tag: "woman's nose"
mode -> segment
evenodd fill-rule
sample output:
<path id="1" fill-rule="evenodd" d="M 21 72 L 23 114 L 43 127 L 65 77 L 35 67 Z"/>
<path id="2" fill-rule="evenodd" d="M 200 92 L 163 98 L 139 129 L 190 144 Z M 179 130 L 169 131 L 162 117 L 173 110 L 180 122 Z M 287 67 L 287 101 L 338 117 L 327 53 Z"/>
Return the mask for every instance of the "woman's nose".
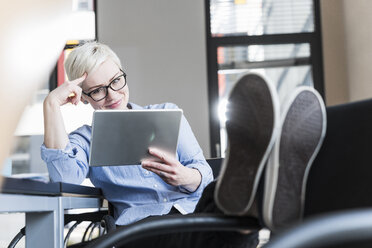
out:
<path id="1" fill-rule="evenodd" d="M 111 100 L 112 96 L 115 95 L 116 92 L 109 87 L 107 90 L 108 91 L 107 94 L 106 100 L 107 98 L 107 100 Z"/>

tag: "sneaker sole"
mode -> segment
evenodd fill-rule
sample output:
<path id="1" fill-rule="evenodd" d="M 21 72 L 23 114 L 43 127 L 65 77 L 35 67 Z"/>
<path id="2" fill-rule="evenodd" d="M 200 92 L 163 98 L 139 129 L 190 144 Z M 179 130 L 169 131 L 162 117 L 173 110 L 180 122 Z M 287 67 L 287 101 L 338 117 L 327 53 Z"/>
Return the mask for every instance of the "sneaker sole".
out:
<path id="1" fill-rule="evenodd" d="M 263 211 L 263 216 L 265 224 L 272 230 L 276 230 L 282 228 L 299 221 L 302 219 L 305 197 L 307 177 L 312 163 L 316 156 L 322 144 L 325 135 L 326 127 L 326 113 L 324 104 L 320 95 L 312 87 L 303 86 L 296 89 L 283 107 L 281 135 L 280 134 L 268 161 L 266 172 Z"/>
<path id="2" fill-rule="evenodd" d="M 279 101 L 276 90 L 273 85 L 269 83 L 261 76 L 257 74 L 249 74 L 242 77 L 231 91 L 227 108 L 227 113 L 228 119 L 226 123 L 226 127 L 228 139 L 228 149 L 223 163 L 221 168 L 221 172 L 216 184 L 215 197 L 216 204 L 225 214 L 236 215 L 246 215 L 252 204 L 256 193 L 260 177 L 271 149 L 280 127 L 279 118 Z"/>

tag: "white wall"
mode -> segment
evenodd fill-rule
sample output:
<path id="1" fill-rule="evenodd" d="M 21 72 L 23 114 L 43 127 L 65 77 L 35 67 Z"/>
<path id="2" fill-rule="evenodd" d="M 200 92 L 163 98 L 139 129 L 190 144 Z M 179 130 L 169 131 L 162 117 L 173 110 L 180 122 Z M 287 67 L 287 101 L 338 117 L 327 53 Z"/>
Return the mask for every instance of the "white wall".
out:
<path id="1" fill-rule="evenodd" d="M 344 15 L 344 10 L 343 1 L 337 0 L 321 0 L 321 12 L 322 32 L 323 52 L 324 76 L 326 99 L 327 105 L 333 105 L 348 102 L 349 100 L 349 96 L 347 67 L 346 52 L 345 54 L 346 47 L 345 40 L 346 36 L 345 32 Z"/>
<path id="2" fill-rule="evenodd" d="M 209 138 L 209 129 L 207 83 L 205 18 L 204 13 L 204 1 L 194 0 L 99 0 L 97 4 L 98 32 L 98 40 L 110 46 L 118 55 L 128 76 L 127 78 L 130 91 L 130 101 L 143 105 L 165 102 L 173 102 L 182 108 L 203 150 L 206 157 L 210 157 Z"/>
<path id="3" fill-rule="evenodd" d="M 352 101 L 364 99 L 372 97 L 372 78 L 371 74 L 372 66 L 372 15 L 371 17 L 372 9 L 372 1 L 368 0 L 344 0 L 344 7 L 346 38 L 346 49 L 348 76 L 350 99 Z"/>
<path id="4" fill-rule="evenodd" d="M 321 0 L 323 46 L 324 60 L 325 85 L 327 105 L 332 105 L 369 98 L 372 98 L 371 70 L 372 66 L 372 32 L 371 28 L 372 24 L 372 2 L 368 0 Z"/>

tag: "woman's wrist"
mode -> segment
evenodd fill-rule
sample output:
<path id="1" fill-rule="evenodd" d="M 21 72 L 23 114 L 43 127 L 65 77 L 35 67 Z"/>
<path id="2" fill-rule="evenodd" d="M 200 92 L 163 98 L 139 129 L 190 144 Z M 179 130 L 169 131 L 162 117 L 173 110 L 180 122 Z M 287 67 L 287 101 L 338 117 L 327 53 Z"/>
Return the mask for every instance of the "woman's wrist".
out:
<path id="1" fill-rule="evenodd" d="M 188 191 L 191 192 L 195 192 L 198 188 L 201 183 L 201 179 L 202 179 L 201 173 L 197 169 L 193 168 L 189 168 L 185 167 L 189 170 L 189 179 L 187 184 L 181 185 L 184 188 Z"/>
<path id="2" fill-rule="evenodd" d="M 43 104 L 45 109 L 46 108 L 53 109 L 61 107 L 60 106 L 60 104 L 49 94 L 45 99 Z"/>

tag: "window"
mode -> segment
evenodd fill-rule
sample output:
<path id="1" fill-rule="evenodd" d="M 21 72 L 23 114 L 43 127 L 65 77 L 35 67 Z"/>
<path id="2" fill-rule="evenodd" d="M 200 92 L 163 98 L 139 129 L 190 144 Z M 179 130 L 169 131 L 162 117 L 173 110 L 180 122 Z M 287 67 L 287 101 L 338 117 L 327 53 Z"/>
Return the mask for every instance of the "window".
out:
<path id="1" fill-rule="evenodd" d="M 285 98 L 287 94 L 299 85 L 305 85 L 314 86 L 324 96 L 323 83 L 322 58 L 320 30 L 319 0 L 205 0 L 206 12 L 207 47 L 208 59 L 208 84 L 210 115 L 210 127 L 211 155 L 215 157 L 224 156 L 224 152 L 227 146 L 225 127 L 225 110 L 229 93 L 232 87 L 243 74 L 256 71 L 262 73 L 276 86 L 281 100 Z"/>

